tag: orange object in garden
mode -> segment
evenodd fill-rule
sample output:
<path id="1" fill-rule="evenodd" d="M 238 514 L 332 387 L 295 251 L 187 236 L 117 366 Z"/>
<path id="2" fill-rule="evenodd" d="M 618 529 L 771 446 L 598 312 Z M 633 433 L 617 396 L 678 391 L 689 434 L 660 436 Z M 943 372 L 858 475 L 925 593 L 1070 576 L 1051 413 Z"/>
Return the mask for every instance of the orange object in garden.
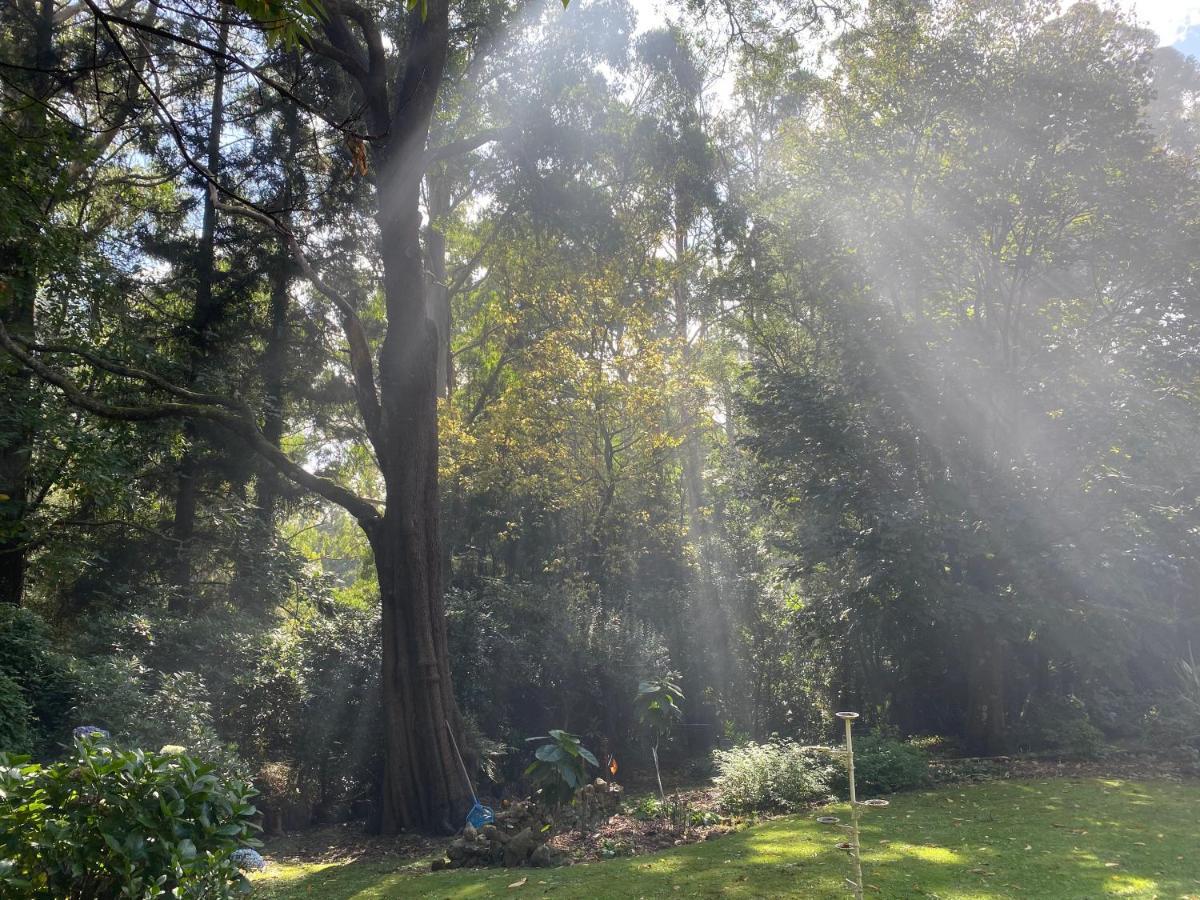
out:
<path id="1" fill-rule="evenodd" d="M 616 776 L 618 769 L 618 764 L 615 756 L 610 755 L 609 759 L 608 768 L 609 771 L 612 776 Z"/>

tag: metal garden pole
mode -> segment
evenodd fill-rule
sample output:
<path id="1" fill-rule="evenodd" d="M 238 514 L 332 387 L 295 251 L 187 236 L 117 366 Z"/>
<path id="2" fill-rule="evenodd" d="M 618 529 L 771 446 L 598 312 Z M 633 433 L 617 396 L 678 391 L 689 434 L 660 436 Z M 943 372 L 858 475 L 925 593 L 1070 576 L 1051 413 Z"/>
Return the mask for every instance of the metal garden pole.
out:
<path id="1" fill-rule="evenodd" d="M 844 721 L 845 729 L 845 749 L 840 752 L 844 755 L 847 768 L 851 811 L 851 825 L 842 825 L 837 817 L 825 815 L 815 818 L 819 824 L 836 826 L 850 832 L 850 840 L 838 842 L 837 849 L 851 853 L 854 863 L 854 879 L 847 878 L 846 882 L 852 888 L 856 900 L 863 900 L 864 884 L 860 847 L 859 819 L 863 810 L 869 808 L 883 808 L 889 805 L 888 800 L 878 799 L 871 799 L 859 802 L 857 796 L 852 731 L 852 723 L 860 716 L 856 712 L 836 712 L 836 716 Z M 832 750 L 827 751 L 835 754 L 840 751 Z"/>

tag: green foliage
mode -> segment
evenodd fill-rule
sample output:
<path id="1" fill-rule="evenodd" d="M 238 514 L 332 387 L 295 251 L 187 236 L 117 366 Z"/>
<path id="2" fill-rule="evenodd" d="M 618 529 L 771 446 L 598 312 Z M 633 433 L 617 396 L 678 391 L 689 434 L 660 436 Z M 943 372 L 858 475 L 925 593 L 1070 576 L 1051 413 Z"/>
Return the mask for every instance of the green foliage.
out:
<path id="1" fill-rule="evenodd" d="M 249 650 L 230 687 L 227 710 L 223 713 L 229 732 L 236 736 L 240 753 L 257 767 L 284 765 L 290 772 L 289 791 L 305 817 L 323 820 L 349 814 L 349 804 L 367 796 L 376 776 L 381 739 L 378 711 L 380 700 L 381 633 L 378 607 L 363 609 L 337 604 L 316 609 L 290 628 L 276 630 Z"/>
<path id="2" fill-rule="evenodd" d="M 548 741 L 536 748 L 534 759 L 526 769 L 525 774 L 540 791 L 543 799 L 553 805 L 570 802 L 588 781 L 587 767 L 600 765 L 591 751 L 582 746 L 579 736 L 557 729 L 552 729 L 547 736 L 529 738 L 528 741 Z"/>
<path id="3" fill-rule="evenodd" d="M 456 694 L 482 733 L 516 747 L 528 734 L 541 734 L 557 723 L 553 717 L 556 709 L 568 708 L 585 723 L 604 722 L 603 736 L 611 743 L 603 751 L 630 745 L 641 736 L 633 704 L 619 700 L 636 694 L 638 672 L 666 670 L 668 655 L 661 632 L 627 609 L 597 613 L 594 596 L 576 581 L 559 587 L 516 579 L 477 579 L 469 589 L 455 588 L 447 593 L 448 628 Z M 521 754 L 510 754 L 501 774 L 508 779 L 518 778 L 524 765 Z M 526 548 L 536 553 L 533 539 Z"/>
<path id="4" fill-rule="evenodd" d="M 636 818 L 642 821 L 649 821 L 661 817 L 664 811 L 664 804 L 659 798 L 653 795 L 645 795 L 631 807 L 631 815 Z"/>
<path id="5" fill-rule="evenodd" d="M 225 772 L 246 776 L 246 771 L 234 748 L 221 738 L 215 726 L 207 689 L 202 677 L 194 672 L 159 672 L 148 667 L 136 656 L 113 656 L 81 661 L 79 665 L 79 699 L 75 718 L 102 726 L 120 742 L 135 746 L 160 747 L 166 745 L 184 745 L 188 753 L 220 766 Z"/>
<path id="6" fill-rule="evenodd" d="M 26 744 L 6 746 L 4 737 L 0 735 L 0 749 L 12 752 L 32 752 L 42 755 L 52 751 L 59 742 L 65 741 L 75 686 L 68 659 L 56 650 L 49 628 L 35 612 L 22 608 L 0 607 L 0 679 L 8 682 L 0 691 L 8 700 L 0 702 L 6 711 L 0 711 L 0 720 L 7 718 L 10 727 L 26 733 Z M 25 725 L 18 726 L 17 707 L 23 705 L 26 710 Z"/>
<path id="7" fill-rule="evenodd" d="M 1055 729 L 1018 727 L 1028 707 L 1076 693 L 1094 724 L 1113 731 L 1108 693 L 1143 700 L 1166 684 L 1170 664 L 1200 623 L 1175 597 L 1200 579 L 1196 538 L 1200 515 L 1188 460 L 1200 422 L 1195 396 L 1196 255 L 1183 247 L 1196 239 L 1196 155 L 1163 153 L 1146 121 L 1151 93 L 1168 86 L 1149 67 L 1153 37 L 1110 9 L 1079 3 L 1057 15 L 1049 3 L 952 2 L 869 4 L 866 27 L 837 41 L 835 66 L 806 99 L 820 116 L 801 111 L 777 123 L 767 163 L 744 189 L 759 240 L 747 239 L 736 289 L 757 299 L 745 322 L 755 347 L 755 378 L 747 381 L 744 444 L 755 454 L 755 495 L 769 512 L 767 544 L 781 550 L 797 602 L 791 611 L 762 603 L 765 615 L 793 630 L 794 641 L 768 641 L 752 663 L 770 684 L 796 684 L 814 702 L 796 703 L 797 690 L 783 692 L 779 705 L 828 707 L 849 694 L 865 709 L 888 710 L 898 728 L 961 735 L 966 753 L 987 755 L 1048 746 Z M 1094 746 L 1096 735 L 1079 725 L 1070 741 Z M 783 85 L 758 83 L 774 103 Z M 1189 88 L 1172 102 L 1190 109 Z M 1013 161 L 1038 161 L 1035 175 Z M 1115 303 L 1128 317 L 1106 318 Z"/>
<path id="8" fill-rule="evenodd" d="M 634 701 L 640 723 L 651 731 L 656 739 L 669 733 L 672 727 L 682 719 L 683 713 L 677 702 L 684 699 L 682 691 L 673 681 L 663 678 L 643 680 L 639 684 L 637 694 Z"/>
<path id="9" fill-rule="evenodd" d="M 81 738 L 67 759 L 46 766 L 30 762 L 27 757 L 0 755 L 0 882 L 5 898 L 79 897 L 148 900 L 167 894 L 183 898 L 227 898 L 249 891 L 249 885 L 229 857 L 239 847 L 259 845 L 253 837 L 254 791 L 247 783 L 221 778 L 212 767 L 183 754 L 119 750 L 93 738 Z"/>
<path id="10" fill-rule="evenodd" d="M 1047 699 L 1029 709 L 1016 730 L 1017 734 L 1018 748 L 1027 751 L 1048 751 L 1061 755 L 1083 758 L 1094 758 L 1102 754 L 1106 743 L 1104 734 L 1090 719 L 1087 710 L 1078 698 L 1070 697 L 1064 699 L 1056 698 Z"/>
<path id="11" fill-rule="evenodd" d="M 299 48 L 307 36 L 327 18 L 321 0 L 235 0 L 235 5 L 258 23 L 263 29 L 269 41 L 280 43 L 289 48 Z M 409 0 L 409 8 L 413 8 L 413 0 Z M 422 12 L 424 12 L 424 0 L 422 0 Z"/>
<path id="12" fill-rule="evenodd" d="M 17 753 L 28 753 L 32 748 L 31 730 L 32 712 L 19 684 L 9 676 L 0 673 L 0 752 Z"/>
<path id="13" fill-rule="evenodd" d="M 717 771 L 715 783 L 722 808 L 731 812 L 774 811 L 788 811 L 797 809 L 808 803 L 828 796 L 834 769 L 826 756 L 789 740 L 775 738 L 764 743 L 750 742 L 732 749 L 714 751 L 714 760 Z"/>
<path id="14" fill-rule="evenodd" d="M 916 746 L 885 735 L 867 735 L 854 739 L 856 785 L 858 796 L 864 799 L 874 794 L 892 793 L 921 786 L 929 782 L 929 767 L 927 754 Z M 848 784 L 845 769 L 840 767 L 833 782 L 834 791 L 840 796 L 848 796 Z"/>

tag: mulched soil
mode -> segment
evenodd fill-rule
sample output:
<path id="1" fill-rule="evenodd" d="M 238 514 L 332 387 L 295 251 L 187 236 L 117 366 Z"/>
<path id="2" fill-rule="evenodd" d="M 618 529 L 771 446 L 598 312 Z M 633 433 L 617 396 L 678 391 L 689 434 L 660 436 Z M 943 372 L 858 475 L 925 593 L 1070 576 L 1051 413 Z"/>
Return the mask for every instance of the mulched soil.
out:
<path id="1" fill-rule="evenodd" d="M 1090 760 L 1075 760 L 1050 757 L 1007 757 L 936 760 L 931 761 L 931 772 L 936 782 L 968 782 L 1009 778 L 1018 779 L 1032 779 L 1061 777 L 1082 778 L 1144 779 L 1155 778 L 1174 780 L 1197 777 L 1200 773 L 1193 762 L 1174 755 L 1156 755 L 1132 752 L 1114 752 L 1100 759 Z"/>
<path id="2" fill-rule="evenodd" d="M 715 789 L 711 785 L 684 789 L 674 795 L 694 812 L 708 812 L 719 818 L 713 823 L 678 830 L 662 819 L 643 820 L 624 811 L 586 833 L 574 831 L 556 834 L 548 843 L 572 863 L 629 855 L 639 855 L 677 846 L 713 839 L 773 816 L 747 818 L 722 816 L 718 807 Z M 366 861 L 391 862 L 398 868 L 424 869 L 434 857 L 443 855 L 451 839 L 409 835 L 386 837 L 367 835 L 361 822 L 309 829 L 266 841 L 265 856 L 274 863 L 300 863 Z M 930 766 L 937 782 L 968 782 L 1012 778 L 1093 777 L 1127 779 L 1195 777 L 1195 773 L 1171 758 L 1129 753 L 1112 755 L 1100 760 L 1078 761 L 1043 758 L 1007 758 L 936 760 Z M 638 791 L 635 797 L 650 792 Z"/>
<path id="3" fill-rule="evenodd" d="M 739 817 L 735 818 L 720 815 L 715 788 L 710 787 L 682 790 L 671 796 L 671 801 L 684 804 L 691 813 L 709 812 L 719 819 L 708 824 L 698 825 L 689 824 L 685 829 L 675 829 L 669 821 L 660 818 L 644 820 L 628 813 L 620 813 L 587 833 L 573 831 L 556 835 L 548 842 L 551 848 L 576 861 L 596 860 L 621 855 L 636 855 L 719 837 L 747 824 L 747 820 Z"/>
<path id="4" fill-rule="evenodd" d="M 410 834 L 383 836 L 367 834 L 363 822 L 352 822 L 334 825 L 309 828 L 280 837 L 266 837 L 263 854 L 269 862 L 289 864 L 306 863 L 343 863 L 355 861 L 393 861 L 399 866 L 417 861 L 424 863 L 444 852 L 451 839 Z"/>

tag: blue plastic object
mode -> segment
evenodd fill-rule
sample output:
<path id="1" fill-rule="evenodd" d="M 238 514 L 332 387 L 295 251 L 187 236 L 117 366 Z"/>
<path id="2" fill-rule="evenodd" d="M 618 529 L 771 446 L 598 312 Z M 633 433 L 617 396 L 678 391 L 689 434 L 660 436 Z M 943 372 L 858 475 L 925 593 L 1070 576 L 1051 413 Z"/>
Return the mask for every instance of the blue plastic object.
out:
<path id="1" fill-rule="evenodd" d="M 476 801 L 469 813 L 466 820 L 468 824 L 477 829 L 481 828 L 485 825 L 494 822 L 495 819 L 493 809 Z"/>
<path id="2" fill-rule="evenodd" d="M 469 812 L 466 819 L 466 824 L 478 829 L 496 820 L 492 808 L 481 804 L 476 796 L 468 773 L 457 745 L 453 730 L 448 721 L 444 721 L 455 753 L 460 765 L 474 805 Z"/>

